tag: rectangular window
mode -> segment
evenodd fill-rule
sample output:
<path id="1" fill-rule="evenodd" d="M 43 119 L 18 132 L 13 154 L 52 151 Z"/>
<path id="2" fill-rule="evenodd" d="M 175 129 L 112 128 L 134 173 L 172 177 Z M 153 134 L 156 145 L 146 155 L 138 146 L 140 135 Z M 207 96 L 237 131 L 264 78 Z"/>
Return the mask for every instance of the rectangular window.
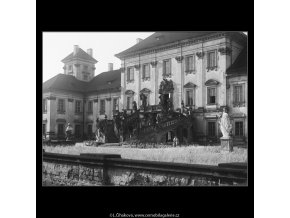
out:
<path id="1" fill-rule="evenodd" d="M 133 81 L 134 79 L 134 69 L 135 68 L 132 67 L 128 68 L 127 73 L 127 81 Z"/>
<path id="2" fill-rule="evenodd" d="M 88 113 L 92 113 L 93 111 L 93 102 L 92 101 L 88 101 Z"/>
<path id="3" fill-rule="evenodd" d="M 144 64 L 143 67 L 143 73 L 142 77 L 143 79 L 147 79 L 150 78 L 150 73 L 149 64 Z"/>
<path id="4" fill-rule="evenodd" d="M 113 100 L 113 111 L 119 110 L 118 109 L 118 100 L 119 99 L 115 98 Z"/>
<path id="5" fill-rule="evenodd" d="M 208 122 L 208 136 L 211 137 L 215 137 L 216 135 L 216 122 Z"/>
<path id="6" fill-rule="evenodd" d="M 80 113 L 81 111 L 81 101 L 76 100 L 75 103 L 75 113 Z"/>
<path id="7" fill-rule="evenodd" d="M 131 109 L 132 107 L 132 97 L 127 96 L 127 109 Z"/>
<path id="8" fill-rule="evenodd" d="M 216 88 L 209 88 L 207 89 L 208 99 L 208 104 L 216 104 Z"/>
<path id="9" fill-rule="evenodd" d="M 235 122 L 235 136 L 243 136 L 244 135 L 243 132 L 243 122 L 241 121 L 237 122 Z"/>
<path id="10" fill-rule="evenodd" d="M 69 65 L 68 67 L 68 71 L 72 71 L 72 65 Z"/>
<path id="11" fill-rule="evenodd" d="M 216 51 L 210 51 L 209 53 L 208 51 L 207 66 L 209 68 L 216 67 L 217 65 L 217 60 L 215 59 L 217 59 L 216 55 Z"/>
<path id="12" fill-rule="evenodd" d="M 103 99 L 101 100 L 100 101 L 100 115 L 104 115 L 105 113 L 105 100 Z"/>
<path id="13" fill-rule="evenodd" d="M 64 99 L 58 99 L 58 110 L 57 111 L 61 113 L 64 113 L 65 111 L 65 103 Z"/>
<path id="14" fill-rule="evenodd" d="M 190 71 L 194 71 L 195 68 L 194 63 L 194 57 L 192 56 L 186 56 L 185 59 L 185 71 L 188 72 Z"/>
<path id="15" fill-rule="evenodd" d="M 63 136 L 64 134 L 64 124 L 58 124 L 58 136 Z"/>
<path id="16" fill-rule="evenodd" d="M 171 75 L 171 63 L 169 58 L 168 60 L 164 60 L 163 63 L 163 75 L 167 75 L 165 76 Z"/>
<path id="17" fill-rule="evenodd" d="M 88 134 L 89 136 L 92 135 L 92 125 L 88 125 Z"/>
<path id="18" fill-rule="evenodd" d="M 81 126 L 79 125 L 75 125 L 75 134 L 76 138 L 79 138 L 81 135 Z"/>
<path id="19" fill-rule="evenodd" d="M 88 66 L 86 65 L 84 65 L 84 71 L 88 71 Z"/>
<path id="20" fill-rule="evenodd" d="M 43 124 L 42 134 L 45 135 L 46 135 L 46 124 Z"/>
<path id="21" fill-rule="evenodd" d="M 189 106 L 189 105 L 192 106 L 193 104 L 193 90 L 186 90 L 186 105 Z"/>
<path id="22" fill-rule="evenodd" d="M 235 85 L 233 88 L 233 93 L 234 97 L 233 98 L 234 104 L 243 103 L 245 102 L 244 97 L 244 92 L 243 85 Z"/>
<path id="23" fill-rule="evenodd" d="M 47 99 L 43 99 L 43 113 L 46 113 L 47 111 Z"/>

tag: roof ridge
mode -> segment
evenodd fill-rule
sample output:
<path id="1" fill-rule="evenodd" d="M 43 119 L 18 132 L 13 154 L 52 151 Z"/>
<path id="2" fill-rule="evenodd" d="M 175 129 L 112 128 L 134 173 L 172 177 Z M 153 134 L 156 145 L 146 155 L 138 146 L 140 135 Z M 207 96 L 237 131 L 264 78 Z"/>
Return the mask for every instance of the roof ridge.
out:
<path id="1" fill-rule="evenodd" d="M 79 47 L 77 52 L 74 56 L 74 52 L 72 52 L 67 56 L 63 59 L 62 58 L 61 62 L 65 62 L 74 58 L 79 58 L 81 59 L 93 61 L 97 63 L 98 61 L 94 58 L 91 56 L 85 51 L 81 48 Z"/>

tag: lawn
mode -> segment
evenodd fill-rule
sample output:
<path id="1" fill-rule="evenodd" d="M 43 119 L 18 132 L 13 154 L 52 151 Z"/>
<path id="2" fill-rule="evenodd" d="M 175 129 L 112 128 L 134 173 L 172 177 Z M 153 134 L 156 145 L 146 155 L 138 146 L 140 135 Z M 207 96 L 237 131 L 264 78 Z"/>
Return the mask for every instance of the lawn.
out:
<path id="1" fill-rule="evenodd" d="M 85 146 L 84 147 L 82 143 L 78 143 L 74 146 L 44 146 L 45 151 L 48 152 L 68 154 L 93 153 L 103 153 L 120 154 L 122 158 L 131 159 L 145 160 L 160 161 L 168 162 L 185 163 L 197 164 L 216 165 L 220 163 L 239 162 L 246 162 L 247 158 L 247 149 L 234 147 L 234 151 L 229 153 L 225 152 L 221 152 L 221 146 L 193 146 L 177 147 L 159 148 L 155 148 L 143 149 L 139 148 L 117 147 L 118 146 L 110 147 L 93 147 Z"/>

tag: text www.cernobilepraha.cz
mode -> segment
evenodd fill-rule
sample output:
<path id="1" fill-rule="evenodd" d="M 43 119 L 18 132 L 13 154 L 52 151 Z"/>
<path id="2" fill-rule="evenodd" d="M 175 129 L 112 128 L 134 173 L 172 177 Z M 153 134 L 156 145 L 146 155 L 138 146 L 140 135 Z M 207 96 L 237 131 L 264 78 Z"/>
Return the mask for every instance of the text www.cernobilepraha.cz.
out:
<path id="1" fill-rule="evenodd" d="M 154 217 L 160 217 L 164 218 L 169 217 L 180 217 L 180 215 L 179 214 L 163 213 L 165 214 L 159 213 L 155 213 L 141 214 L 127 213 L 129 214 L 123 213 L 110 213 L 110 217 L 134 217 L 132 218 L 139 217 L 147 217 L 145 218 Z"/>

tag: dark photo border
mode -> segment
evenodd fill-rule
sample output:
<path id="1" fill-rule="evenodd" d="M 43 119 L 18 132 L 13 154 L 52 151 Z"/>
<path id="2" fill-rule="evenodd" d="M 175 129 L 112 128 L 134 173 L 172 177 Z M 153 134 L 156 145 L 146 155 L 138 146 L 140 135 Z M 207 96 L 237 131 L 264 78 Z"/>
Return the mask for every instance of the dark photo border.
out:
<path id="1" fill-rule="evenodd" d="M 37 4 L 37 108 L 37 171 L 37 212 L 40 217 L 44 215 L 54 217 L 72 217 L 76 216 L 83 217 L 109 217 L 113 213 L 128 214 L 135 213 L 180 214 L 180 217 L 233 217 L 238 215 L 248 217 L 253 216 L 254 200 L 254 140 L 253 121 L 254 71 L 253 44 L 254 34 L 253 21 L 254 9 L 252 5 L 231 2 L 215 5 L 209 9 L 207 4 L 203 5 L 196 3 L 190 6 L 183 2 L 166 2 L 172 6 L 168 8 L 153 2 L 133 2 L 127 6 L 124 2 L 114 3 L 110 5 L 101 5 L 96 1 L 94 6 L 79 2 L 75 5 L 71 2 L 53 4 L 49 2 Z M 53 32 L 74 31 L 146 31 L 150 32 L 159 31 L 206 31 L 239 31 L 248 32 L 248 135 L 248 187 L 242 187 L 112 187 L 42 187 L 42 136 L 41 132 L 42 120 L 42 32 L 53 31 Z M 147 6 L 142 7 L 143 3 Z"/>

